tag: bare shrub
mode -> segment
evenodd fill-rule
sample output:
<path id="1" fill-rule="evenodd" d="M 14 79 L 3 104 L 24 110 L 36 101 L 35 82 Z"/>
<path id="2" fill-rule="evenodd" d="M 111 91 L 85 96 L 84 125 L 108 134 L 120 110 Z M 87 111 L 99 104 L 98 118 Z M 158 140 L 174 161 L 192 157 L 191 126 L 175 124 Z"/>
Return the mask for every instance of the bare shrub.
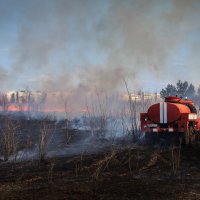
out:
<path id="1" fill-rule="evenodd" d="M 107 130 L 107 121 L 109 117 L 108 111 L 107 106 L 108 108 L 107 104 L 108 102 L 106 98 L 105 99 L 101 99 L 99 94 L 98 91 L 96 94 L 97 98 L 97 102 L 96 106 L 95 104 L 91 105 L 92 109 L 91 107 L 90 109 L 87 101 L 86 99 L 86 105 L 88 117 L 88 125 L 89 125 L 92 136 L 94 136 L 100 138 L 104 138 L 106 134 Z"/>
<path id="2" fill-rule="evenodd" d="M 130 132 L 131 132 L 133 136 L 133 140 L 136 141 L 138 140 L 139 131 L 139 127 L 137 121 L 137 116 L 136 103 L 136 99 L 133 101 L 130 91 L 129 91 L 127 83 L 125 79 L 124 80 L 124 81 L 127 92 L 129 103 L 129 109 L 130 115 L 131 125 Z"/>
<path id="3" fill-rule="evenodd" d="M 84 169 L 83 164 L 83 153 L 85 152 L 81 152 L 80 159 L 79 159 L 75 161 L 75 165 L 74 169 L 76 177 L 78 177 Z"/>
<path id="4" fill-rule="evenodd" d="M 65 133 L 65 144 L 69 144 L 69 142 L 72 136 L 70 133 L 70 126 L 71 126 L 69 113 L 68 110 L 68 105 L 66 100 L 64 101 L 65 115 L 64 125 Z"/>
<path id="5" fill-rule="evenodd" d="M 48 146 L 52 138 L 54 130 L 55 130 L 55 125 L 51 122 L 53 121 L 51 116 L 46 116 L 46 118 L 41 121 L 40 130 L 39 147 L 39 157 L 40 161 L 44 161 L 46 157 L 47 151 Z"/>
<path id="6" fill-rule="evenodd" d="M 2 107 L 3 111 L 7 111 L 8 109 L 9 104 L 7 94 L 5 93 L 0 93 L 0 104 Z"/>
<path id="7" fill-rule="evenodd" d="M 17 150 L 17 143 L 18 145 L 17 136 L 17 130 L 19 127 L 19 125 L 17 124 L 15 124 L 7 117 L 3 123 L 5 123 L 2 129 L 1 136 L 1 152 L 4 158 L 4 161 L 7 161 L 11 155 L 15 154 Z"/>
<path id="8" fill-rule="evenodd" d="M 159 100 L 156 93 L 149 98 L 145 99 L 145 95 L 144 92 L 140 91 L 137 92 L 137 95 L 132 95 L 132 94 L 129 90 L 126 80 L 124 78 L 124 83 L 126 88 L 128 99 L 128 103 L 129 107 L 128 110 L 130 122 L 130 126 L 129 126 L 127 131 L 132 134 L 134 142 L 139 140 L 141 136 L 140 123 L 140 113 L 142 112 L 146 112 L 149 106 L 156 102 L 159 102 Z M 139 100 L 136 98 L 139 97 Z"/>
<path id="9" fill-rule="evenodd" d="M 180 167 L 181 151 L 181 147 L 176 147 L 172 146 L 170 150 L 171 156 L 171 160 L 170 164 L 172 172 L 174 175 L 178 173 L 177 172 Z"/>
<path id="10" fill-rule="evenodd" d="M 96 164 L 96 169 L 92 176 L 95 180 L 98 180 L 100 176 L 109 165 L 110 162 L 112 161 L 116 161 L 117 157 L 116 159 L 116 151 L 113 150 L 110 154 L 106 155 L 103 159 L 99 160 Z"/>
<path id="11" fill-rule="evenodd" d="M 55 161 L 52 161 L 50 164 L 48 172 L 48 181 L 51 185 L 53 182 L 53 172 L 54 174 Z"/>

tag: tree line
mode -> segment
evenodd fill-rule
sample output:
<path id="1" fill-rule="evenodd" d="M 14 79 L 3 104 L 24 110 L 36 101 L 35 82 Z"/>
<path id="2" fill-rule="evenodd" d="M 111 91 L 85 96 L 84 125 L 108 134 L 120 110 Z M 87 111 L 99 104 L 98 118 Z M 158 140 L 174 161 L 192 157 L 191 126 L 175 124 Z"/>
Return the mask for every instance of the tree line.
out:
<path id="1" fill-rule="evenodd" d="M 176 96 L 176 95 L 183 98 L 187 98 L 193 100 L 195 104 L 200 105 L 200 86 L 196 89 L 194 85 L 191 83 L 186 82 L 188 81 L 183 81 L 179 80 L 175 85 L 171 84 L 168 84 L 165 89 L 164 87 L 160 92 L 161 97 L 164 98 L 166 96 Z"/>

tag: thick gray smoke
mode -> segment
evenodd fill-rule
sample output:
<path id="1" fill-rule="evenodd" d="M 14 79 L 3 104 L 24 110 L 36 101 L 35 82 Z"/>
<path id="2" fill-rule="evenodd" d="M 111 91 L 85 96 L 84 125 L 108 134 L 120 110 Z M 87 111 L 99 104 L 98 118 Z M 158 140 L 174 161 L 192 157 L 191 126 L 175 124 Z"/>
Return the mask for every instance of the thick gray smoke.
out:
<path id="1" fill-rule="evenodd" d="M 0 68 L 0 82 L 2 82 L 6 80 L 7 75 L 5 70 L 1 65 Z"/>
<path id="2" fill-rule="evenodd" d="M 199 0 L 171 0 L 167 1 L 163 0 L 127 0 L 123 1 L 119 0 L 106 0 L 102 1 L 94 0 L 35 0 L 30 1 L 22 0 L 17 1 L 9 0 L 0 5 L 0 23 L 8 26 L 10 30 L 14 32 L 15 36 L 14 42 L 9 45 L 11 62 L 9 64 L 7 73 L 13 75 L 2 78 L 2 72 L 0 78 L 1 83 L 15 89 L 20 89 L 28 86 L 34 90 L 53 91 L 67 91 L 74 95 L 79 94 L 86 94 L 96 90 L 101 90 L 108 92 L 122 88 L 124 88 L 123 79 L 129 80 L 133 88 L 143 86 L 140 82 L 142 76 L 144 80 L 151 77 L 153 81 L 161 82 L 164 80 L 167 82 L 172 82 L 178 79 L 185 79 L 192 78 L 194 84 L 198 84 L 199 60 L 198 61 L 200 50 L 199 45 L 200 19 L 200 4 Z M 5 86 L 3 87 L 7 89 L 12 89 Z"/>

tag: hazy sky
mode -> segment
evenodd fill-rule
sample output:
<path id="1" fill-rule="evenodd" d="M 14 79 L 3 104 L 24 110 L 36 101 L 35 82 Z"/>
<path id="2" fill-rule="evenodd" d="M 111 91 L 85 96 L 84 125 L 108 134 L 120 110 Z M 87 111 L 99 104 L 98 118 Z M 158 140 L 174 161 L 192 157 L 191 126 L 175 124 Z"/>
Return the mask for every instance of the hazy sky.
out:
<path id="1" fill-rule="evenodd" d="M 154 91 L 158 91 L 168 83 L 176 83 L 178 79 L 186 80 L 198 86 L 200 82 L 200 0 L 0 0 L 0 76 L 1 90 L 20 90 L 28 87 L 33 90 L 54 91 L 75 91 L 79 93 L 96 89 L 108 91 L 113 91 L 119 88 L 124 88 L 123 81 L 124 77 L 128 82 L 130 88 L 134 90 L 140 89 Z"/>

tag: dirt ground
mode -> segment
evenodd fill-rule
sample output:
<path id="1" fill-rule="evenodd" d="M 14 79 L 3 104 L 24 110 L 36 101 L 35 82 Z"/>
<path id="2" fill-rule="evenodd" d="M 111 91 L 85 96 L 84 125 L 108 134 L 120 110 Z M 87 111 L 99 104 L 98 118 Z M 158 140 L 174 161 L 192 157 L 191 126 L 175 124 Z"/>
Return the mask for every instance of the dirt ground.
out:
<path id="1" fill-rule="evenodd" d="M 114 146 L 104 152 L 88 155 L 81 154 L 77 156 L 49 158 L 42 162 L 37 160 L 22 162 L 4 162 L 0 163 L 0 199 L 69 199 L 73 200 L 88 199 L 175 199 L 200 199 L 200 145 L 195 145 L 189 148 L 170 148 L 165 149 L 155 148 L 154 149 L 135 145 L 129 145 L 123 148 L 118 148 Z"/>

